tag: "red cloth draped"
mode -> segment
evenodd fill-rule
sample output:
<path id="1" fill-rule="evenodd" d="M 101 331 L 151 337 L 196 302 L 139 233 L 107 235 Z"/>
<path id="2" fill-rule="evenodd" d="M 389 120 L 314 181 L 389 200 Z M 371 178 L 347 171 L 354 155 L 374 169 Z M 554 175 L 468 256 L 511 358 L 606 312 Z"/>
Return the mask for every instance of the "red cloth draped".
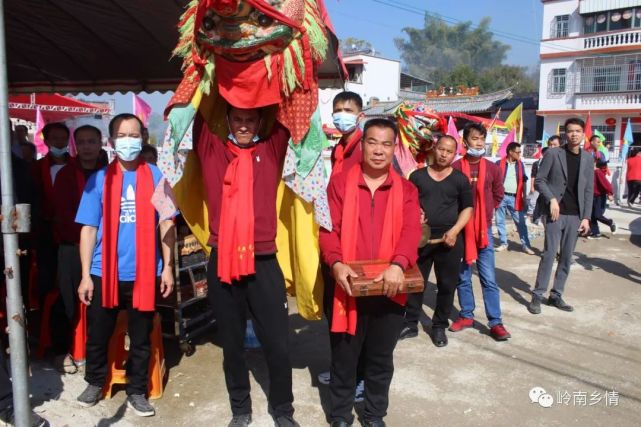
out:
<path id="1" fill-rule="evenodd" d="M 465 263 L 470 264 L 478 258 L 478 250 L 488 246 L 486 209 L 485 204 L 485 193 L 486 161 L 483 157 L 479 163 L 478 175 L 476 185 L 471 184 L 476 194 L 476 202 L 472 220 L 468 221 L 465 227 Z M 464 175 L 471 181 L 471 174 L 469 161 L 465 156 L 461 160 L 461 169 Z"/>
<path id="2" fill-rule="evenodd" d="M 136 275 L 133 292 L 133 308 L 143 311 L 155 311 L 156 261 L 156 213 L 151 201 L 154 190 L 154 183 L 152 171 L 144 162 L 140 162 L 136 170 L 136 196 L 135 200 L 136 218 Z M 103 195 L 103 216 L 102 289 L 102 303 L 104 308 L 114 308 L 119 306 L 118 289 L 118 261 L 117 248 L 123 180 L 123 174 L 119 161 L 114 161 L 107 169 L 105 177 Z"/>
<path id="3" fill-rule="evenodd" d="M 216 80 L 218 84 L 219 94 L 230 104 L 239 108 L 257 108 L 280 103 L 281 97 L 276 58 L 271 61 L 271 78 L 268 77 L 268 72 L 265 62 L 261 60 L 246 62 L 232 62 L 219 55 L 215 55 Z"/>
<path id="4" fill-rule="evenodd" d="M 341 246 L 343 262 L 356 261 L 359 215 L 359 188 L 358 184 L 361 171 L 361 165 L 355 165 L 347 172 L 344 202 L 343 206 L 341 232 Z M 390 193 L 385 210 L 385 219 L 378 254 L 378 258 L 382 260 L 391 260 L 395 249 L 401 237 L 401 232 L 403 225 L 403 185 L 401 177 L 390 168 L 390 175 L 392 182 Z M 333 315 L 331 327 L 331 332 L 355 335 L 356 331 L 357 317 L 356 301 L 354 297 L 350 297 L 338 283 L 336 283 L 333 305 Z M 407 294 L 400 294 L 391 299 L 399 304 L 404 306 L 407 300 Z"/>
<path id="5" fill-rule="evenodd" d="M 217 266 L 217 273 L 221 282 L 231 284 L 233 280 L 239 280 L 244 276 L 255 274 L 254 245 L 254 199 L 253 156 L 256 146 L 241 148 L 227 140 L 227 148 L 233 153 L 235 157 L 228 166 L 225 173 L 222 192 L 222 199 L 218 239 Z"/>

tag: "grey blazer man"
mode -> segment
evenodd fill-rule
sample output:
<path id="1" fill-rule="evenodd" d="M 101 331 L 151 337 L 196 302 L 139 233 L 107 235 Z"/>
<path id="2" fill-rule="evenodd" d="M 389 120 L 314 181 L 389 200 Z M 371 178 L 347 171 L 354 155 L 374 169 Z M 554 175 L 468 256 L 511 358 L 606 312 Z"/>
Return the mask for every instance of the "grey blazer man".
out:
<path id="1" fill-rule="evenodd" d="M 544 249 L 538 269 L 533 295 L 533 300 L 541 300 L 548 287 L 555 258 L 560 253 L 558 265 L 548 303 L 566 311 L 572 311 L 572 307 L 566 304 L 561 298 L 568 276 L 572 258 L 579 232 L 579 227 L 582 220 L 589 220 L 592 210 L 594 178 L 594 161 L 592 156 L 583 150 L 579 151 L 579 161 L 577 177 L 576 205 L 578 205 L 578 214 L 563 214 L 563 207 L 557 220 L 553 221 L 550 214 L 550 201 L 555 198 L 560 206 L 569 184 L 567 156 L 571 156 L 564 147 L 549 149 L 541 161 L 535 181 L 535 187 L 540 193 L 539 202 L 544 204 L 541 208 L 545 230 L 545 238 Z M 540 313 L 540 309 L 532 311 L 532 303 L 528 309 L 534 314 Z"/>
<path id="2" fill-rule="evenodd" d="M 565 148 L 561 147 L 549 148 L 539 164 L 539 167 L 535 181 L 535 188 L 543 197 L 544 208 L 542 212 L 543 215 L 549 215 L 549 202 L 553 198 L 560 202 L 566 190 L 567 184 L 567 165 Z M 578 202 L 580 215 L 580 219 L 590 219 L 592 210 L 594 178 L 594 160 L 591 154 L 581 149 L 581 151 L 578 185 Z"/>

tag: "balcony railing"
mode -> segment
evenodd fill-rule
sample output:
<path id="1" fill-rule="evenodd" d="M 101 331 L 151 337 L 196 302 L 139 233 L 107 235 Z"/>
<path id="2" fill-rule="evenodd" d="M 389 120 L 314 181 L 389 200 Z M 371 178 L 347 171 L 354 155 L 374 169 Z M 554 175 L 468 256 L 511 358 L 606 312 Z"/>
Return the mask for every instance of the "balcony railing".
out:
<path id="1" fill-rule="evenodd" d="M 591 37 L 586 37 L 584 40 L 584 49 L 592 49 L 619 46 L 641 44 L 641 33 L 640 29 L 635 31 L 623 32 L 611 34 L 596 35 Z"/>
<path id="2" fill-rule="evenodd" d="M 575 108 L 580 109 L 610 109 L 633 108 L 641 108 L 641 92 L 626 92 L 624 93 L 614 92 L 608 93 L 576 93 Z"/>

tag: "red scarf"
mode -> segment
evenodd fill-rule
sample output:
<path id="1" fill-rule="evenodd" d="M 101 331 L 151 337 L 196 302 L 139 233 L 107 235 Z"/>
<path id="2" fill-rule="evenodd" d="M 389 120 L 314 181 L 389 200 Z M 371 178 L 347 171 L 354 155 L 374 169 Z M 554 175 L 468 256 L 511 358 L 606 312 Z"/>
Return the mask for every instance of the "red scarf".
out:
<path id="1" fill-rule="evenodd" d="M 343 171 L 343 163 L 346 156 L 350 156 L 356 148 L 356 146 L 360 141 L 362 136 L 362 132 L 358 126 L 349 137 L 342 137 L 338 144 L 335 146 L 334 153 L 334 161 L 332 168 L 331 177 Z"/>
<path id="2" fill-rule="evenodd" d="M 517 187 L 515 199 L 515 211 L 522 211 L 524 206 L 523 187 L 524 183 L 523 168 L 521 163 L 518 161 L 515 162 L 515 166 L 517 178 Z M 500 165 L 502 176 L 505 181 L 507 166 L 507 161 L 506 156 L 500 160 Z"/>
<path id="3" fill-rule="evenodd" d="M 341 237 L 341 248 L 344 262 L 356 261 L 359 215 L 360 217 L 359 206 L 359 180 L 362 173 L 360 165 L 355 165 L 350 169 L 346 178 L 345 195 L 342 214 Z M 379 246 L 378 258 L 384 260 L 391 260 L 394 254 L 394 250 L 400 240 L 403 223 L 403 185 L 401 177 L 390 168 L 390 175 L 392 183 L 386 206 L 383 229 Z M 335 286 L 331 332 L 355 335 L 357 319 L 356 299 L 348 295 L 338 283 Z M 399 304 L 404 306 L 407 300 L 407 294 L 400 294 L 391 299 Z"/>
<path id="4" fill-rule="evenodd" d="M 156 215 L 151 200 L 154 190 L 154 183 L 152 171 L 142 160 L 136 170 L 136 198 L 135 202 L 136 216 L 136 275 L 133 291 L 133 308 L 142 311 L 155 311 L 156 264 Z M 103 218 L 102 289 L 102 303 L 104 308 L 114 308 L 119 306 L 118 289 L 118 265 L 117 244 L 123 182 L 123 173 L 118 161 L 114 161 L 107 169 L 104 182 L 103 199 L 104 209 Z"/>
<path id="5" fill-rule="evenodd" d="M 85 174 L 78 158 L 77 157 L 74 161 L 73 159 L 75 177 L 77 193 L 78 197 L 77 200 L 80 201 L 83 193 L 86 182 Z"/>
<path id="6" fill-rule="evenodd" d="M 235 157 L 227 167 L 224 178 L 222 194 L 222 200 L 218 238 L 217 273 L 221 282 L 231 284 L 233 280 L 239 280 L 244 276 L 255 274 L 254 245 L 254 201 L 253 156 L 256 146 L 241 148 L 228 141 L 226 145 L 228 149 Z"/>
<path id="7" fill-rule="evenodd" d="M 485 204 L 485 189 L 486 167 L 486 161 L 483 157 L 479 163 L 478 175 L 476 185 L 472 184 L 471 177 L 470 165 L 467 157 L 461 158 L 461 171 L 470 181 L 476 196 L 476 205 L 474 208 L 473 218 L 465 225 L 465 263 L 470 264 L 477 259 L 478 255 L 477 249 L 481 249 L 488 246 L 486 209 Z"/>

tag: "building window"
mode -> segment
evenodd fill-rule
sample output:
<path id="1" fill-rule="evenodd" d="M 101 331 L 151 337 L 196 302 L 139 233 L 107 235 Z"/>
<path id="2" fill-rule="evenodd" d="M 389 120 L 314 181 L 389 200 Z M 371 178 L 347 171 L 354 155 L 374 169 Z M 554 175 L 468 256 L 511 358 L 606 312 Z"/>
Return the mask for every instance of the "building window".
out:
<path id="1" fill-rule="evenodd" d="M 566 69 L 553 69 L 551 76 L 551 93 L 556 94 L 560 94 L 565 93 L 566 89 Z"/>
<path id="2" fill-rule="evenodd" d="M 615 133 L 616 125 L 592 125 L 592 129 L 593 133 L 598 130 L 607 139 L 603 142 L 604 145 L 609 144 L 613 144 L 615 139 Z"/>
<path id="3" fill-rule="evenodd" d="M 627 66 L 627 90 L 634 90 L 636 91 L 641 90 L 641 60 L 636 60 L 630 62 Z"/>
<path id="4" fill-rule="evenodd" d="M 552 23 L 551 34 L 551 38 L 559 38 L 568 37 L 569 33 L 569 21 L 570 15 L 561 15 L 555 17 Z"/>
<path id="5" fill-rule="evenodd" d="M 349 75 L 348 77 L 348 81 L 354 83 L 362 84 L 363 65 L 359 64 L 346 64 L 346 67 Z"/>
<path id="6" fill-rule="evenodd" d="M 641 27 L 641 7 L 631 8 L 600 12 L 583 16 L 584 30 L 584 34 L 588 34 L 627 29 L 634 27 Z"/>
<path id="7" fill-rule="evenodd" d="M 592 92 L 611 92 L 620 90 L 621 68 L 620 66 L 614 66 L 610 67 L 598 67 L 594 69 L 594 76 L 592 88 Z"/>

